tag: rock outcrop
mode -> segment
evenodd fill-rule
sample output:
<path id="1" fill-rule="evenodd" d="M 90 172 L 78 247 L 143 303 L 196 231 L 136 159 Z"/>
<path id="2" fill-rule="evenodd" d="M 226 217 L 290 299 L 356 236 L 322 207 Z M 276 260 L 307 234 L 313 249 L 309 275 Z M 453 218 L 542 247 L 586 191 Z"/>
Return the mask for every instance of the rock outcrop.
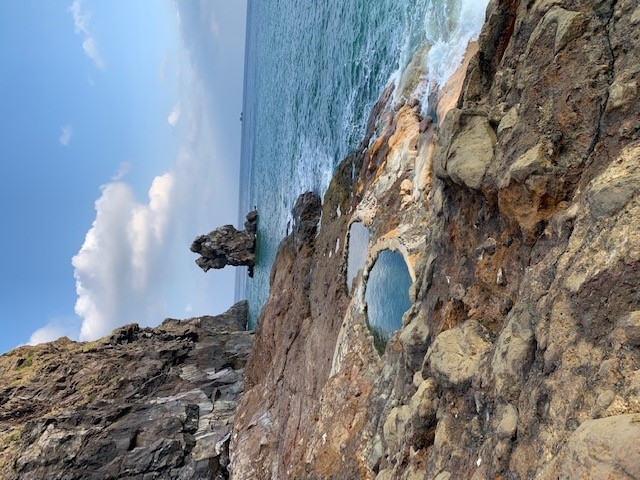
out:
<path id="1" fill-rule="evenodd" d="M 228 444 L 236 405 L 243 388 L 243 370 L 254 334 L 244 330 L 247 314 L 247 302 L 241 302 L 222 315 L 199 317 L 183 321 L 167 319 L 157 328 L 140 328 L 136 323 L 122 327 L 103 339 L 88 343 L 76 343 L 64 338 L 48 344 L 19 348 L 0 357 L 0 478 L 7 480 L 63 479 L 68 480 L 145 479 L 228 479 Z"/>
<path id="2" fill-rule="evenodd" d="M 190 247 L 191 251 L 200 255 L 196 262 L 206 273 L 210 268 L 221 269 L 228 265 L 235 266 L 247 266 L 249 276 L 253 277 L 253 268 L 255 264 L 255 252 L 258 212 L 254 210 L 247 215 L 245 223 L 245 230 L 239 231 L 232 225 L 227 225 L 219 227 L 208 234 L 199 236 L 195 239 Z"/>
<path id="3" fill-rule="evenodd" d="M 640 414 L 640 197 L 640 91 L 636 82 L 640 71 L 640 8 L 633 0 L 583 0 L 491 1 L 475 57 L 471 58 L 457 104 L 450 108 L 433 108 L 440 116 L 435 123 L 423 118 L 414 102 L 395 103 L 390 91 L 385 92 L 373 114 L 364 142 L 338 169 L 323 201 L 321 229 L 300 243 L 291 235 L 282 242 L 271 276 L 271 295 L 260 317 L 256 342 L 246 369 L 247 390 L 239 405 L 231 443 L 231 469 L 236 478 L 486 479 L 638 478 L 638 418 Z M 402 253 L 416 279 L 409 292 L 413 304 L 381 358 L 372 344 L 363 297 L 370 260 L 349 294 L 345 280 L 349 224 L 358 220 L 370 228 L 370 252 L 389 247 Z"/>

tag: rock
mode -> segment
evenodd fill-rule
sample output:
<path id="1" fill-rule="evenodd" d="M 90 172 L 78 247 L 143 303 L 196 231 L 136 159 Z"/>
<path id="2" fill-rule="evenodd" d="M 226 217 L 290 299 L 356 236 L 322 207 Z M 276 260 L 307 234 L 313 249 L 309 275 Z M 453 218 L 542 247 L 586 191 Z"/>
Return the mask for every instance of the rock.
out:
<path id="1" fill-rule="evenodd" d="M 640 346 L 640 311 L 634 311 L 620 318 L 616 323 L 616 327 L 612 333 L 612 337 L 624 344 L 632 346 Z"/>
<path id="2" fill-rule="evenodd" d="M 109 479 L 134 478 L 193 479 L 228 478 L 228 442 L 236 405 L 243 390 L 242 372 L 255 334 L 243 330 L 247 317 L 247 303 L 241 302 L 222 315 L 198 317 L 182 321 L 167 319 L 157 328 L 140 328 L 136 323 L 119 328 L 109 336 L 95 342 L 81 343 L 66 341 L 19 348 L 0 357 L 0 477 L 7 480 L 62 478 L 71 480 L 91 478 Z M 7 369 L 16 357 L 24 359 L 17 368 Z"/>
<path id="3" fill-rule="evenodd" d="M 496 429 L 496 433 L 500 439 L 507 439 L 512 438 L 515 434 L 517 430 L 517 425 L 518 415 L 517 410 L 512 404 L 506 404 L 502 410 L 501 418 Z"/>
<path id="4" fill-rule="evenodd" d="M 597 480 L 605 480 L 615 478 L 640 478 L 640 451 L 637 447 L 640 443 L 640 414 L 627 414 L 585 421 L 571 436 L 565 448 L 561 451 L 552 465 L 539 478 L 544 479 L 559 478 L 563 479 L 586 478 Z"/>
<path id="5" fill-rule="evenodd" d="M 438 335 L 429 349 L 425 357 L 425 366 L 423 370 L 423 377 L 425 369 L 449 386 L 460 387 L 469 383 L 478 374 L 480 367 L 490 350 L 492 345 L 488 338 L 488 332 L 475 320 L 470 320 L 457 327 L 445 331 Z"/>
<path id="6" fill-rule="evenodd" d="M 240 404 L 232 436 L 231 463 L 238 478 L 523 478 L 632 478 L 637 459 L 629 454 L 630 467 L 618 453 L 639 441 L 628 432 L 636 424 L 590 419 L 597 415 L 622 415 L 640 412 L 640 384 L 637 321 L 640 253 L 638 179 L 640 97 L 636 86 L 640 68 L 640 9 L 632 0 L 536 0 L 490 0 L 476 55 L 471 59 L 461 94 L 434 122 L 419 115 L 413 101 L 390 100 L 387 88 L 368 124 L 367 136 L 336 172 L 325 198 L 320 227 L 314 223 L 282 241 L 271 275 L 271 290 L 246 378 L 249 387 Z M 366 310 L 358 292 L 346 289 L 344 257 L 334 252 L 338 239 L 343 246 L 350 222 L 366 223 L 372 247 L 393 244 L 405 249 L 415 280 L 402 330 L 391 338 L 383 355 L 378 356 L 366 331 Z M 494 244 L 475 250 L 491 237 Z M 430 104 L 430 113 L 443 106 Z"/>
<path id="7" fill-rule="evenodd" d="M 245 224 L 245 230 L 239 231 L 231 225 L 219 227 L 208 234 L 199 236 L 194 240 L 190 248 L 192 252 L 202 255 L 195 261 L 205 272 L 212 268 L 221 269 L 228 265 L 235 266 L 248 266 L 249 277 L 253 277 L 253 267 L 255 263 L 255 248 L 257 225 L 257 211 L 252 211 L 247 216 Z"/>
<path id="8" fill-rule="evenodd" d="M 505 182 L 505 187 L 511 179 L 522 184 L 533 174 L 542 174 L 551 166 L 548 157 L 549 146 L 544 143 L 540 143 L 531 148 L 515 160 L 508 170 L 508 178 Z"/>
<path id="9" fill-rule="evenodd" d="M 510 313 L 511 317 L 499 336 L 496 343 L 491 364 L 491 369 L 495 383 L 496 392 L 499 397 L 509 400 L 516 400 L 518 391 L 515 387 L 518 378 L 522 377 L 529 366 L 534 345 L 534 335 L 532 325 L 533 319 L 530 310 L 522 306 L 517 306 Z"/>
<path id="10" fill-rule="evenodd" d="M 493 149 L 496 142 L 496 135 L 485 116 L 477 115 L 468 116 L 457 114 L 452 110 L 446 116 L 442 127 L 443 141 L 448 143 L 446 150 L 436 150 L 436 158 L 434 162 L 441 167 L 435 171 L 443 178 L 449 178 L 458 185 L 466 186 L 472 189 L 479 190 L 488 167 L 493 157 Z"/>
<path id="11" fill-rule="evenodd" d="M 640 155 L 640 144 L 632 144 L 621 152 L 616 161 L 612 163 L 610 167 L 593 181 L 588 196 L 588 202 L 592 217 L 595 221 L 614 215 L 624 207 L 627 203 L 640 194 L 640 167 L 637 160 Z"/>
<path id="12" fill-rule="evenodd" d="M 294 224 L 293 229 L 293 235 L 297 244 L 308 242 L 315 236 L 318 223 L 320 219 L 322 208 L 320 197 L 316 194 L 312 192 L 307 192 L 298 198 L 292 212 Z"/>
<path id="13" fill-rule="evenodd" d="M 484 252 L 489 253 L 487 254 L 492 255 L 495 253 L 497 246 L 497 242 L 494 238 L 490 237 L 477 247 L 476 247 L 475 251 L 476 255 L 480 255 Z"/>

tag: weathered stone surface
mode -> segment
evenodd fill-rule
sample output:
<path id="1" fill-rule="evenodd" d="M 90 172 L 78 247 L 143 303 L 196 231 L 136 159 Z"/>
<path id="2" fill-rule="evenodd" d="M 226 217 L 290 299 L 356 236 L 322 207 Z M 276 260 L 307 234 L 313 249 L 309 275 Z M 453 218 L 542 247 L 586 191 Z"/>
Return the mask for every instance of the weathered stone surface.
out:
<path id="1" fill-rule="evenodd" d="M 0 477 L 7 480 L 31 479 L 217 479 L 228 478 L 228 445 L 236 405 L 243 390 L 243 368 L 253 341 L 253 332 L 243 331 L 247 315 L 246 301 L 215 317 L 204 316 L 183 321 L 167 319 L 157 328 L 141 328 L 134 324 L 119 328 L 109 336 L 92 343 L 76 343 L 64 338 L 52 343 L 19 348 L 0 357 Z"/>
<path id="2" fill-rule="evenodd" d="M 228 265 L 235 266 L 248 266 L 249 277 L 253 277 L 253 268 L 255 264 L 255 249 L 257 225 L 257 211 L 252 211 L 246 216 L 245 230 L 239 231 L 232 225 L 227 225 L 219 227 L 208 234 L 199 236 L 195 239 L 190 247 L 191 251 L 200 255 L 196 262 L 205 272 L 212 268 L 221 269 Z"/>
<path id="3" fill-rule="evenodd" d="M 640 132 L 640 93 L 636 85 L 640 72 L 640 16 L 636 1 L 538 0 L 490 0 L 485 24 L 455 109 L 429 106 L 439 113 L 440 126 L 425 120 L 411 105 L 378 105 L 363 145 L 344 162 L 326 196 L 318 235 L 298 253 L 290 237 L 282 245 L 272 276 L 272 290 L 246 379 L 253 387 L 243 401 L 234 433 L 232 464 L 247 476 L 259 478 L 425 478 L 514 479 L 537 478 L 639 478 L 635 456 L 623 457 L 623 445 L 636 445 L 634 415 L 640 414 L 640 358 L 637 313 L 640 309 L 640 209 L 638 167 Z M 361 221 L 369 228 L 371 250 L 392 244 L 404 249 L 416 276 L 410 297 L 413 304 L 381 358 L 376 353 L 366 327 L 367 308 L 362 299 L 369 266 L 356 278 L 351 295 L 345 290 L 345 255 L 335 254 L 336 241 L 345 246 L 350 222 Z"/>
<path id="4" fill-rule="evenodd" d="M 490 341 L 488 332 L 476 320 L 469 320 L 461 325 L 441 333 L 433 342 L 429 349 L 425 358 L 425 367 L 423 371 L 423 377 L 427 377 L 431 374 L 448 385 L 459 387 L 469 383 L 478 374 L 483 361 L 485 361 L 492 345 Z M 424 373 L 428 368 L 428 375 Z"/>
<path id="5" fill-rule="evenodd" d="M 442 129 L 451 128 L 451 138 L 446 143 L 446 150 L 441 152 L 436 151 L 436 162 L 440 162 L 441 168 L 438 172 L 441 177 L 450 179 L 457 184 L 478 190 L 481 186 L 484 176 L 493 157 L 493 149 L 496 142 L 496 136 L 486 117 L 481 115 L 458 115 L 452 110 L 446 116 L 444 122 L 451 125 Z"/>
<path id="6" fill-rule="evenodd" d="M 585 421 L 570 437 L 565 447 L 560 453 L 550 468 L 545 471 L 539 478 L 544 479 L 568 479 L 586 478 L 595 480 L 622 479 L 636 479 L 640 477 L 640 414 L 627 414 Z"/>

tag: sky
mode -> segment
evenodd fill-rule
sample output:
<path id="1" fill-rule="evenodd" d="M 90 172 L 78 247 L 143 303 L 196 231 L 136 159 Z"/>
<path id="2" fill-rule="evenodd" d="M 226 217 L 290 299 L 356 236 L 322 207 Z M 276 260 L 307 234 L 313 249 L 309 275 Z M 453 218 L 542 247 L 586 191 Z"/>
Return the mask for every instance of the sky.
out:
<path id="1" fill-rule="evenodd" d="M 237 224 L 246 0 L 159 0 L 152 2 L 121 0 L 25 0 L 0 3 L 0 88 L 4 113 L 0 118 L 0 147 L 3 171 L 0 180 L 0 354 L 20 345 L 54 340 L 62 336 L 81 341 L 94 340 L 129 322 L 152 327 L 167 317 L 182 318 L 224 312 L 233 302 L 235 272 L 229 268 L 205 273 L 194 263 L 196 255 L 188 250 L 193 238 L 224 224 Z"/>

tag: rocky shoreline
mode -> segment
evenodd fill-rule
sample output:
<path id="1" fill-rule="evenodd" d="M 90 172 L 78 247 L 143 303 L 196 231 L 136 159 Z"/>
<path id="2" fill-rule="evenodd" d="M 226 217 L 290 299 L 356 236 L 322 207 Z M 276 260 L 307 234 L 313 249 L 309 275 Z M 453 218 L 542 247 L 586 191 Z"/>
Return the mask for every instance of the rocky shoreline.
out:
<path id="1" fill-rule="evenodd" d="M 269 298 L 260 315 L 257 332 L 245 332 L 246 305 L 238 304 L 223 316 L 165 322 L 154 330 L 128 326 L 97 342 L 79 345 L 64 339 L 37 347 L 23 347 L 0 357 L 0 477 L 10 479 L 168 478 L 445 480 L 474 479 L 640 478 L 640 139 L 640 8 L 632 0 L 490 1 L 482 34 L 461 69 L 426 115 L 412 93 L 420 79 L 418 58 L 394 91 L 390 86 L 375 105 L 361 146 L 341 163 L 323 199 L 305 192 L 295 205 L 293 231 L 282 241 L 271 273 Z M 382 355 L 375 349 L 364 300 L 367 277 L 378 253 L 387 249 L 401 253 L 414 280 L 409 292 L 412 304 Z M 370 236 L 364 270 L 347 286 L 349 231 L 355 221 L 367 226 Z"/>
<path id="2" fill-rule="evenodd" d="M 490 2 L 485 25 L 456 100 L 437 105 L 437 121 L 422 117 L 417 100 L 387 90 L 374 110 L 364 142 L 338 169 L 322 203 L 321 227 L 305 241 L 293 234 L 282 242 L 271 274 L 271 294 L 259 320 L 256 343 L 246 368 L 247 389 L 239 404 L 231 444 L 231 471 L 236 478 L 486 479 L 640 478 L 640 355 L 638 351 L 640 271 L 640 168 L 640 97 L 636 80 L 640 67 L 640 8 L 630 1 L 522 1 Z M 373 258 L 383 248 L 401 252 L 415 279 L 409 294 L 413 304 L 381 358 L 374 348 L 362 294 Z M 350 296 L 345 280 L 349 224 L 361 221 L 370 231 L 369 259 Z"/>
<path id="3" fill-rule="evenodd" d="M 168 319 L 156 328 L 140 328 L 136 323 L 122 327 L 100 340 L 88 343 L 77 343 L 64 338 L 47 344 L 21 347 L 0 357 L 0 476 L 4 480 L 64 479 L 68 480 L 145 479 L 228 479 L 228 444 L 236 405 L 243 390 L 243 370 L 255 334 L 244 330 L 247 319 L 247 302 L 240 302 L 221 315 L 199 317 L 183 321 Z"/>

